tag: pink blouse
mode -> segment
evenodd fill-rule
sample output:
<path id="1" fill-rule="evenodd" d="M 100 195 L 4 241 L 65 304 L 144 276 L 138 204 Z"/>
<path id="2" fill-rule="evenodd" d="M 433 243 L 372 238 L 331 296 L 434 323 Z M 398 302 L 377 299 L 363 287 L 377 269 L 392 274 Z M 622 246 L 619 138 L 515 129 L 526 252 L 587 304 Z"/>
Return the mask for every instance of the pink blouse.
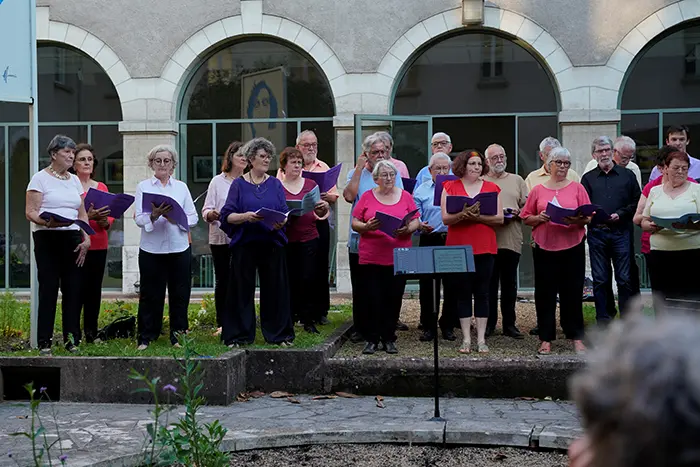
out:
<path id="1" fill-rule="evenodd" d="M 537 215 L 546 209 L 549 202 L 556 198 L 560 206 L 564 208 L 576 208 L 585 204 L 590 204 L 590 199 L 585 189 L 580 183 L 572 181 L 568 186 L 558 190 L 554 190 L 541 185 L 535 186 L 529 195 L 525 206 L 519 217 L 523 219 Z M 550 251 L 559 251 L 571 248 L 581 243 L 585 234 L 585 227 L 573 225 L 566 226 L 550 222 L 544 222 L 533 228 L 533 237 L 535 242 L 540 248 Z"/>

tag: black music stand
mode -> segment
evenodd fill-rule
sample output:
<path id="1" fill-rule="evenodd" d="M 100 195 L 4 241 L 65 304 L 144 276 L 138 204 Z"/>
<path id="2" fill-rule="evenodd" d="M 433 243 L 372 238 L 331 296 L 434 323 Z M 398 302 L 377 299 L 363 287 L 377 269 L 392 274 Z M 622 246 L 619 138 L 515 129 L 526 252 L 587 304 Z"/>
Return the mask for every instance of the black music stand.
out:
<path id="1" fill-rule="evenodd" d="M 439 374 L 438 341 L 439 290 L 437 279 L 448 274 L 475 272 L 473 252 L 471 245 L 464 246 L 447 246 L 400 248 L 394 249 L 394 274 L 427 277 L 433 278 L 433 309 L 435 329 L 433 342 L 434 358 L 434 401 L 435 405 L 433 421 L 445 421 L 440 417 L 439 400 Z"/>

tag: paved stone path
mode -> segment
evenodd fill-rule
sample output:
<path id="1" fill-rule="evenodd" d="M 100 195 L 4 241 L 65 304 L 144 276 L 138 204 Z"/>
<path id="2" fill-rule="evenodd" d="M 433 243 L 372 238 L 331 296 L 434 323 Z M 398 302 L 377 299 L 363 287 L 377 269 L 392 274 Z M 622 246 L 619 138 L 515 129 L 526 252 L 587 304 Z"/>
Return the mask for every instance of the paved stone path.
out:
<path id="1" fill-rule="evenodd" d="M 210 406 L 202 409 L 202 421 L 218 420 L 229 430 L 223 446 L 227 451 L 324 443 L 427 443 L 461 445 L 539 446 L 545 448 L 565 449 L 572 440 L 581 434 L 576 408 L 571 402 L 547 401 L 471 399 L 441 399 L 441 415 L 445 418 L 444 422 L 429 421 L 433 414 L 433 399 L 385 397 L 381 409 L 373 397 L 312 400 L 312 396 L 295 396 L 299 404 L 266 396 L 226 407 Z M 149 411 L 153 406 L 136 405 L 69 403 L 41 404 L 40 414 L 53 440 L 57 439 L 51 411 L 56 412 L 63 447 L 68 457 L 67 466 L 137 466 L 146 435 L 145 426 L 151 422 Z M 29 430 L 29 408 L 27 403 L 0 402 L 0 466 L 29 465 L 31 449 L 29 440 L 24 437 L 11 437 L 10 433 Z M 171 414 L 171 421 L 184 411 L 178 406 Z M 56 459 L 60 453 L 57 445 L 52 451 Z"/>

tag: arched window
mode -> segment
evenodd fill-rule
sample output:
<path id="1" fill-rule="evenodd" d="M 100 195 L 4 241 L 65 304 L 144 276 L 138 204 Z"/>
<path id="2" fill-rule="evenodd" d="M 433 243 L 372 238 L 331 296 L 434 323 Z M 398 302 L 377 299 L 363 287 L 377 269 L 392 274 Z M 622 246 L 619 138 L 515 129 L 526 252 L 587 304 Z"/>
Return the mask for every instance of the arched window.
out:
<path id="1" fill-rule="evenodd" d="M 454 152 L 475 148 L 483 153 L 490 143 L 499 143 L 507 152 L 507 171 L 518 173 L 524 178 L 541 165 L 537 152 L 540 141 L 547 136 L 558 136 L 558 108 L 557 93 L 549 72 L 535 55 L 519 40 L 492 31 L 454 33 L 427 45 L 409 60 L 395 91 L 392 107 L 394 115 L 426 115 L 431 117 L 433 132 L 444 132 L 451 136 Z M 427 163 L 424 145 L 405 144 L 395 134 L 396 146 L 395 153 L 408 164 L 412 174 Z M 534 280 L 529 242 L 530 229 L 524 227 L 525 235 L 519 285 L 524 288 L 534 287 Z M 408 125 L 396 125 L 395 132 L 411 139 Z M 413 125 L 413 132 L 422 131 L 417 125 Z"/>
<path id="2" fill-rule="evenodd" d="M 46 43 L 38 45 L 39 162 L 40 170 L 50 162 L 45 149 L 54 135 L 60 133 L 68 135 L 78 143 L 87 142 L 94 146 L 99 163 L 94 175 L 94 179 L 106 183 L 111 192 L 123 192 L 123 168 L 122 139 L 117 126 L 122 119 L 120 102 L 115 88 L 105 71 L 91 58 L 77 50 L 66 46 Z M 29 266 L 30 260 L 29 241 L 30 227 L 25 218 L 25 193 L 29 178 L 29 145 L 28 110 L 27 105 L 0 103 L 0 188 L 4 201 L 0 205 L 0 288 L 29 288 Z M 123 221 L 118 219 L 110 230 L 108 259 L 103 287 L 121 289 L 123 232 Z"/>
<path id="3" fill-rule="evenodd" d="M 689 153 L 697 156 L 693 141 L 700 141 L 700 69 L 700 22 L 697 21 L 683 24 L 664 33 L 644 48 L 635 59 L 628 72 L 623 85 L 620 102 L 622 114 L 621 132 L 633 138 L 637 143 L 637 162 L 640 166 L 645 181 L 653 168 L 657 150 L 664 142 L 664 132 L 669 126 L 685 125 L 689 127 L 691 136 L 691 143 L 688 148 Z"/>
<path id="4" fill-rule="evenodd" d="M 310 129 L 316 132 L 319 143 L 319 157 L 331 166 L 335 165 L 335 136 L 333 126 L 334 106 L 331 89 L 323 72 L 313 60 L 295 47 L 269 39 L 260 38 L 232 43 L 211 53 L 194 72 L 185 87 L 179 109 L 180 121 L 180 177 L 187 182 L 195 198 L 206 190 L 212 177 L 219 172 L 224 152 L 231 141 L 245 141 L 258 136 L 270 139 L 279 153 L 285 146 L 295 146 L 297 135 L 303 130 Z M 195 262 L 194 287 L 209 287 L 213 285 L 212 267 L 208 245 L 208 225 L 201 223 L 191 231 Z M 277 168 L 277 160 L 270 165 L 274 175 Z M 204 196 L 195 205 L 201 211 Z"/>

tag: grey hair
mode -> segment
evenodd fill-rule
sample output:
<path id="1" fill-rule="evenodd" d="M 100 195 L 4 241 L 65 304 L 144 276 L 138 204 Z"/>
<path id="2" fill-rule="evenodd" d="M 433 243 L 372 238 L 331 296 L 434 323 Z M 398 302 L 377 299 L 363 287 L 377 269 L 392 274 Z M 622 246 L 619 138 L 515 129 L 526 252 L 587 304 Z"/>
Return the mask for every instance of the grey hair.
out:
<path id="1" fill-rule="evenodd" d="M 316 137 L 316 135 L 314 131 L 310 130 L 304 130 L 297 136 L 295 145 L 299 145 L 303 137 L 308 135 L 312 135 Z"/>
<path id="2" fill-rule="evenodd" d="M 450 164 L 451 164 L 451 160 L 450 158 L 446 153 L 442 152 L 437 152 L 431 156 L 429 163 L 429 167 L 433 167 L 433 166 L 437 161 L 442 160 L 446 161 Z"/>
<path id="3" fill-rule="evenodd" d="M 373 145 L 379 142 L 384 143 L 384 141 L 378 134 L 377 132 L 366 137 L 362 145 L 363 152 L 368 153 Z"/>
<path id="4" fill-rule="evenodd" d="M 377 180 L 379 177 L 379 173 L 380 169 L 384 167 L 389 169 L 389 170 L 393 171 L 394 175 L 398 175 L 398 171 L 395 165 L 391 162 L 387 160 L 382 160 L 377 162 L 374 167 L 372 172 L 373 180 Z"/>
<path id="5" fill-rule="evenodd" d="M 613 148 L 613 142 L 611 138 L 607 136 L 603 135 L 598 137 L 594 139 L 591 145 L 591 154 L 595 151 L 597 146 L 600 146 L 609 145 L 612 150 Z"/>
<path id="6" fill-rule="evenodd" d="M 652 467 L 698 465 L 700 458 L 700 348 L 697 344 L 700 333 L 700 322 L 696 316 L 667 310 L 657 310 L 656 319 L 637 313 L 613 323 L 606 334 L 599 336 L 599 343 L 593 347 L 587 366 L 571 380 L 570 389 L 582 418 L 593 456 L 591 467 L 633 467 L 642 465 Z"/>
<path id="7" fill-rule="evenodd" d="M 504 147 L 502 145 L 495 143 L 493 143 L 487 147 L 484 153 L 484 155 L 487 159 L 488 157 L 488 155 L 489 149 L 494 148 L 499 148 L 503 151 L 504 155 L 505 156 L 506 156 L 506 152 Z"/>
<path id="8" fill-rule="evenodd" d="M 51 156 L 56 152 L 60 150 L 68 148 L 68 149 L 76 150 L 76 144 L 73 139 L 69 137 L 64 135 L 58 134 L 53 137 L 49 143 L 47 149 L 48 154 Z"/>
<path id="9" fill-rule="evenodd" d="M 154 169 L 154 161 L 157 154 L 161 152 L 167 152 L 170 154 L 173 163 L 172 168 L 174 169 L 177 165 L 178 160 L 178 156 L 177 152 L 173 146 L 165 144 L 157 145 L 150 150 L 147 156 L 147 164 L 149 168 Z"/>
<path id="10" fill-rule="evenodd" d="M 393 149 L 394 141 L 392 137 L 388 132 L 384 131 L 380 131 L 375 133 L 385 144 L 387 146 L 391 146 Z"/>
<path id="11" fill-rule="evenodd" d="M 636 143 L 632 138 L 628 136 L 622 135 L 617 138 L 614 142 L 614 149 L 621 150 L 619 149 L 628 148 L 632 150 L 632 151 L 636 151 Z"/>
<path id="12" fill-rule="evenodd" d="M 547 165 L 551 164 L 552 161 L 556 159 L 567 158 L 565 159 L 571 160 L 571 155 L 568 149 L 560 146 L 552 149 L 549 153 L 546 162 Z"/>
<path id="13" fill-rule="evenodd" d="M 542 140 L 539 146 L 539 150 L 540 152 L 544 152 L 546 148 L 553 148 L 560 147 L 562 146 L 559 140 L 551 136 L 548 136 Z"/>
<path id="14" fill-rule="evenodd" d="M 272 159 L 274 159 L 276 152 L 274 144 L 270 141 L 266 139 L 261 137 L 257 137 L 247 142 L 240 150 L 241 153 L 246 159 L 251 164 L 260 149 L 264 150 L 270 157 Z"/>
<path id="15" fill-rule="evenodd" d="M 447 141 L 449 143 L 451 143 L 451 139 L 450 136 L 443 132 L 438 132 L 434 134 L 431 139 L 431 143 L 435 141 L 438 138 L 444 137 Z"/>

